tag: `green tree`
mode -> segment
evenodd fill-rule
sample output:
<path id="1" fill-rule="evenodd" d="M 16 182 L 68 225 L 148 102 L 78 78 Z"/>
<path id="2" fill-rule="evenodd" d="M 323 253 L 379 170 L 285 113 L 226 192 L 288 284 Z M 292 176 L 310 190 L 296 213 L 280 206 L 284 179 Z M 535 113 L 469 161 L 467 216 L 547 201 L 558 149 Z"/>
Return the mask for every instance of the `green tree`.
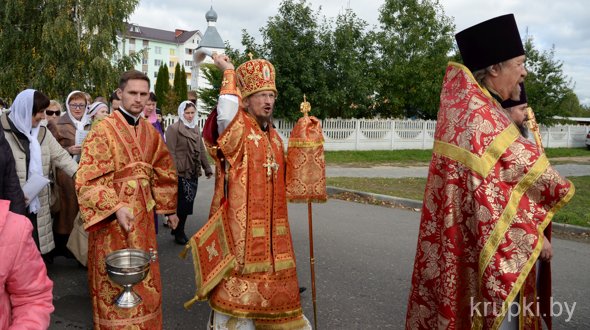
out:
<path id="1" fill-rule="evenodd" d="M 326 89 L 325 68 L 321 66 L 322 60 L 322 50 L 318 37 L 320 32 L 317 22 L 318 14 L 313 12 L 305 0 L 283 0 L 280 5 L 278 14 L 269 18 L 266 26 L 260 29 L 264 43 L 264 53 L 259 55 L 265 56 L 274 64 L 277 75 L 276 83 L 279 94 L 275 107 L 274 116 L 278 118 L 286 118 L 295 119 L 300 117 L 299 106 L 305 94 L 312 105 L 312 108 L 318 110 L 314 115 L 325 116 L 325 110 L 318 101 L 322 98 L 318 94 Z"/>
<path id="2" fill-rule="evenodd" d="M 0 4 L 0 66 L 0 94 L 14 96 L 23 89 L 29 87 L 41 90 L 53 98 L 61 98 L 72 90 L 80 89 L 95 95 L 109 95 L 116 86 L 119 74 L 125 69 L 129 69 L 140 56 L 136 54 L 132 56 L 123 56 L 115 64 L 111 60 L 117 51 L 116 45 L 117 33 L 126 29 L 124 23 L 138 4 L 139 0 L 120 0 L 104 1 L 82 0 L 32 0 L 28 1 L 6 1 Z"/>
<path id="3" fill-rule="evenodd" d="M 154 89 L 158 102 L 158 106 L 162 111 L 164 115 L 171 113 L 168 107 L 168 92 L 170 91 L 169 74 L 167 65 L 165 63 L 159 67 L 158 72 Z"/>
<path id="4" fill-rule="evenodd" d="M 378 77 L 377 111 L 387 117 L 416 117 L 430 119 L 435 119 L 439 103 L 440 88 L 449 54 L 453 47 L 453 37 L 454 25 L 451 19 L 445 16 L 443 9 L 437 0 L 386 0 L 381 9 L 379 18 L 382 30 L 377 35 L 379 63 L 380 71 Z"/>
<path id="5" fill-rule="evenodd" d="M 525 82 L 528 103 L 534 111 L 538 123 L 549 124 L 553 123 L 552 116 L 567 116 L 580 110 L 579 100 L 572 100 L 573 89 L 571 80 L 562 71 L 563 62 L 555 59 L 555 48 L 545 51 L 540 51 L 535 48 L 533 37 L 527 35 L 524 45 L 526 57 L 526 66 L 528 73 Z M 577 105 L 575 110 L 573 103 L 577 101 Z"/>
<path id="6" fill-rule="evenodd" d="M 173 83 L 173 89 L 175 93 L 176 98 L 173 103 L 174 105 L 178 106 L 182 101 L 186 100 L 187 96 L 186 78 L 186 74 L 184 74 L 179 63 L 177 63 L 175 67 L 175 71 Z"/>
<path id="7" fill-rule="evenodd" d="M 372 65 L 375 59 L 371 35 L 364 33 L 368 25 L 349 9 L 337 16 L 334 29 L 329 22 L 325 22 L 321 34 L 322 63 L 321 67 L 325 68 L 325 76 L 326 82 L 320 86 L 324 88 L 319 95 L 319 101 L 322 112 L 319 116 L 348 118 L 353 117 L 372 117 L 374 88 L 376 77 Z"/>

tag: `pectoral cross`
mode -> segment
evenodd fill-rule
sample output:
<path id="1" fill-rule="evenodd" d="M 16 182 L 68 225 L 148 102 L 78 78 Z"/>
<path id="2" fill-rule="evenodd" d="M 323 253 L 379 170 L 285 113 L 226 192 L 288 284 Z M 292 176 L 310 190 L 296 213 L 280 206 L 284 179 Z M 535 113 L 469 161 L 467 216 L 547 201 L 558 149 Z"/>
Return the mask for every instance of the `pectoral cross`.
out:
<path id="1" fill-rule="evenodd" d="M 268 158 L 267 156 L 267 163 L 263 164 L 263 168 L 264 166 L 267 170 L 267 177 L 270 177 L 272 174 L 273 169 L 275 172 L 278 171 L 279 165 L 276 163 L 275 163 L 273 159 L 269 156 Z"/>

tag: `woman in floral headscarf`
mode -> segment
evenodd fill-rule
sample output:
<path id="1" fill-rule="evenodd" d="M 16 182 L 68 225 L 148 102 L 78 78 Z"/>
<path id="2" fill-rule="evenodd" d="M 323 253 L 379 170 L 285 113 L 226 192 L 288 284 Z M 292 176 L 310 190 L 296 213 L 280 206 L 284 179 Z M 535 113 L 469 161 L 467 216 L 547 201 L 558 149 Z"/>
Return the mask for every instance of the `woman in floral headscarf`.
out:
<path id="1" fill-rule="evenodd" d="M 183 245 L 187 243 L 188 239 L 184 231 L 184 227 L 188 216 L 193 213 L 193 206 L 198 184 L 198 177 L 202 175 L 201 167 L 204 171 L 208 180 L 213 174 L 208 161 L 206 152 L 196 120 L 196 105 L 189 101 L 184 101 L 179 105 L 178 110 L 179 121 L 167 128 L 166 133 L 166 143 L 175 163 L 178 176 L 178 195 L 177 214 L 179 221 L 177 228 L 171 232 L 175 237 L 175 241 L 179 244 Z"/>
<path id="2" fill-rule="evenodd" d="M 71 178 L 77 170 L 77 165 L 63 148 L 59 144 L 51 133 L 43 126 L 39 125 L 45 110 L 49 105 L 49 99 L 41 92 L 32 89 L 28 89 L 18 94 L 7 115 L 0 117 L 0 121 L 16 161 L 16 171 L 20 181 L 21 187 L 33 176 L 39 176 L 48 177 L 50 165 L 54 165 Z M 46 185 L 37 196 L 25 196 L 27 204 L 27 216 L 34 225 L 33 236 L 36 243 L 42 254 L 46 256 L 46 260 L 51 261 L 50 253 L 55 246 L 52 230 L 52 223 L 49 211 L 49 189 Z"/>

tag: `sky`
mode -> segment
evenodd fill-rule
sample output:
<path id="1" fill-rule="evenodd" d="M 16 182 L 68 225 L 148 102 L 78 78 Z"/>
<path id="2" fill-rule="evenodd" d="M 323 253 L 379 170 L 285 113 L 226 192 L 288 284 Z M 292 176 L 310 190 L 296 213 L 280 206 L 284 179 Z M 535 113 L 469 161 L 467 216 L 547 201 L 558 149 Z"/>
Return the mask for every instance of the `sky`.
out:
<path id="1" fill-rule="evenodd" d="M 514 13 L 522 38 L 527 34 L 533 36 L 536 49 L 544 51 L 555 47 L 555 59 L 563 62 L 563 72 L 573 81 L 575 92 L 583 104 L 590 105 L 590 11 L 587 7 L 587 0 L 570 0 L 566 1 L 544 0 L 495 0 L 491 1 L 463 0 L 439 0 L 446 16 L 452 18 L 457 32 L 483 21 L 503 14 Z M 243 28 L 259 42 L 262 42 L 259 29 L 267 24 L 268 19 L 278 13 L 279 0 L 200 0 L 196 1 L 178 0 L 140 0 L 140 4 L 130 18 L 130 22 L 143 26 L 168 30 L 181 29 L 206 31 L 207 25 L 205 14 L 212 5 L 218 15 L 217 28 L 223 40 L 228 40 L 233 48 L 241 49 L 241 37 Z M 378 27 L 379 8 L 383 5 L 384 0 L 306 0 L 315 11 L 321 8 L 321 15 L 331 18 L 335 17 L 346 8 L 350 8 L 371 27 Z"/>

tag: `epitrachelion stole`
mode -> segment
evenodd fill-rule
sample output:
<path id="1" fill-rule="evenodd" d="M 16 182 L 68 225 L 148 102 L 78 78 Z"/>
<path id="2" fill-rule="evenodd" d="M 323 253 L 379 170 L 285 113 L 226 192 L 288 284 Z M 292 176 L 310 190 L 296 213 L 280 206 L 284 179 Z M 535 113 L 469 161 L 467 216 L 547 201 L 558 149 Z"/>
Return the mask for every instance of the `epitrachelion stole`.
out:
<path id="1" fill-rule="evenodd" d="M 287 156 L 286 179 L 286 193 L 287 199 L 291 202 L 323 202 L 327 201 L 325 167 L 324 150 L 323 146 L 324 140 L 320 121 L 316 117 L 307 115 L 311 108 L 310 103 L 304 100 L 301 104 L 300 109 L 304 116 L 299 119 L 292 131 L 289 139 Z"/>

